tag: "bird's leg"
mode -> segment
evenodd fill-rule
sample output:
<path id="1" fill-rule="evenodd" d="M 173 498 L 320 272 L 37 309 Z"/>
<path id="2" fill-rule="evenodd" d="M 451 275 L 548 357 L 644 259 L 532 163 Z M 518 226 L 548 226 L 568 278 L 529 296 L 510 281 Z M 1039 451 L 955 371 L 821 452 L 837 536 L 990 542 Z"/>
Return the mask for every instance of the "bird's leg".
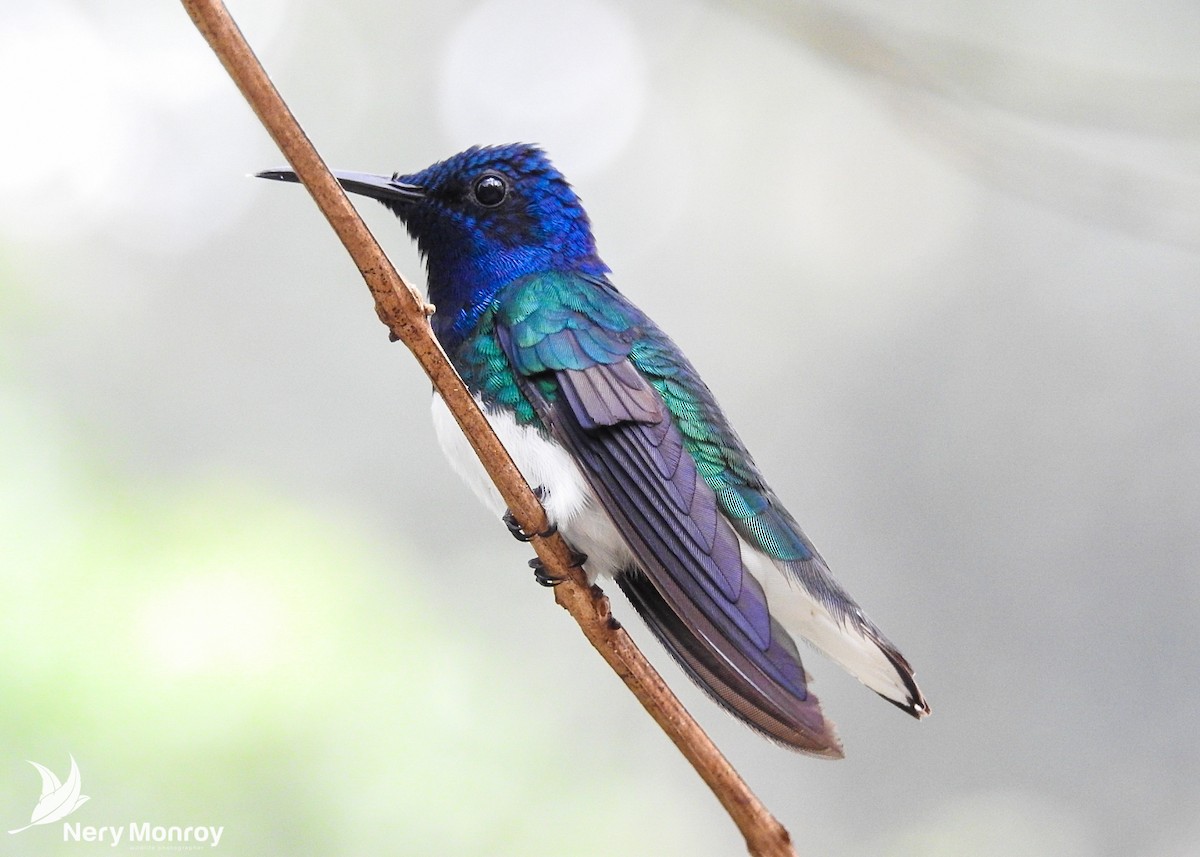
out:
<path id="1" fill-rule="evenodd" d="M 501 518 L 514 538 L 525 543 L 536 537 L 545 538 L 557 533 L 557 527 L 552 521 L 547 529 L 539 533 L 531 534 L 525 532 L 515 517 L 511 510 L 507 510 Z M 562 582 L 563 578 L 553 575 L 546 570 L 541 560 L 536 557 L 529 561 L 529 565 L 534 571 L 535 580 L 541 585 L 549 587 L 555 586 Z M 548 489 L 543 485 L 538 485 L 532 490 L 539 502 L 543 503 L 549 495 Z M 571 567 L 580 567 L 587 561 L 587 555 L 573 551 Z"/>
<path id="2" fill-rule="evenodd" d="M 529 534 L 524 531 L 516 519 L 511 510 L 507 510 L 501 518 L 510 532 L 518 541 L 527 542 L 536 537 L 546 538 L 557 532 L 557 526 L 552 523 L 545 531 L 534 534 Z M 534 487 L 533 492 L 541 504 L 548 495 L 548 491 L 544 485 Z"/>
<path id="3" fill-rule="evenodd" d="M 559 585 L 565 578 L 553 575 L 545 568 L 540 558 L 536 557 L 528 561 L 529 566 L 533 569 L 535 579 L 541 586 L 552 587 Z M 588 559 L 587 555 L 576 551 L 572 551 L 572 559 L 569 567 L 574 568 L 582 567 Z"/>
<path id="4" fill-rule="evenodd" d="M 533 534 L 527 533 L 518 522 L 511 510 L 507 510 L 501 518 L 510 532 L 518 541 L 527 542 L 536 537 L 547 538 L 557 532 L 557 527 L 552 521 L 547 529 L 539 533 Z M 541 560 L 536 557 L 528 561 L 529 566 L 534 570 L 535 580 L 542 586 L 552 587 L 561 583 L 564 578 L 553 575 L 546 570 Z M 571 567 L 582 567 L 588 557 L 581 552 L 572 551 Z M 543 503 L 549 495 L 548 489 L 543 485 L 538 485 L 532 490 L 539 502 Z"/>

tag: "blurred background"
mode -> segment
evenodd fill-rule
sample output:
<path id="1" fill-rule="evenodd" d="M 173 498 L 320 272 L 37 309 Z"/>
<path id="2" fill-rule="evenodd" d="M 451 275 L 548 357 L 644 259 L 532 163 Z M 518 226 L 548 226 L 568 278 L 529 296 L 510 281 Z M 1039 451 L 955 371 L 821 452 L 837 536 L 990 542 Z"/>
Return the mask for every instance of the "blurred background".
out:
<path id="1" fill-rule="evenodd" d="M 1194 633 L 1200 606 L 1200 9 L 1194 2 L 880 3 L 488 0 L 473 2 L 255 0 L 230 7 L 318 148 L 339 169 L 412 171 L 474 143 L 541 142 L 580 191 L 617 284 L 667 329 L 703 372 L 766 473 L 846 585 L 912 661 L 935 714 L 918 725 L 814 653 L 807 664 L 847 750 L 839 764 L 792 755 L 741 728 L 690 686 L 619 600 L 614 609 L 795 839 L 800 855 L 973 855 L 1181 857 L 1200 854 L 1200 650 Z M 70 818 L 85 824 L 221 825 L 223 855 L 732 855 L 745 850 L 716 802 L 529 572 L 523 547 L 461 487 L 437 451 L 428 415 L 429 382 L 379 324 L 353 267 L 302 189 L 246 178 L 282 160 L 181 8 L 172 2 L 48 0 L 0 9 L 0 481 L 0 811 L 5 831 L 27 823 L 41 785 L 31 759 L 65 776 L 73 754 L 89 801 Z M 108 845 L 64 842 L 56 824 L 0 836 L 0 854 L 74 854 Z M 360 204 L 400 269 L 419 283 L 424 273 L 403 231 L 379 205 Z"/>

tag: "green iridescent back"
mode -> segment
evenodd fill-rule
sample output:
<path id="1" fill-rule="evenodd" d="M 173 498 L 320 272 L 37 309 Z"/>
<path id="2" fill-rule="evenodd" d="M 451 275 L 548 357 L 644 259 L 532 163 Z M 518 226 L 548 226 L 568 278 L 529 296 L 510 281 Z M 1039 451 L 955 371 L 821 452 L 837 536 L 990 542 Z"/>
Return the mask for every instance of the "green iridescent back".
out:
<path id="1" fill-rule="evenodd" d="M 549 272 L 524 278 L 507 286 L 481 315 L 477 326 L 451 357 L 469 387 L 488 405 L 512 411 L 519 424 L 545 428 L 517 380 L 517 373 L 537 385 L 540 394 L 553 403 L 559 394 L 553 372 L 582 369 L 628 359 L 663 399 L 703 480 L 713 489 L 722 510 L 743 536 L 772 556 L 785 561 L 803 561 L 815 558 L 814 549 L 762 478 L 751 457 L 695 369 L 663 331 L 604 280 L 567 273 Z M 507 359 L 496 326 L 504 326 L 512 354 L 512 363 Z"/>
<path id="2" fill-rule="evenodd" d="M 494 307 L 482 314 L 474 332 L 462 342 L 456 351 L 449 355 L 455 367 L 472 393 L 480 397 L 485 405 L 504 409 L 513 412 L 518 424 L 544 428 L 532 405 L 519 386 L 513 367 L 504 355 L 495 328 L 497 309 Z M 545 377 L 538 382 L 546 394 L 553 395 L 553 378 Z"/>

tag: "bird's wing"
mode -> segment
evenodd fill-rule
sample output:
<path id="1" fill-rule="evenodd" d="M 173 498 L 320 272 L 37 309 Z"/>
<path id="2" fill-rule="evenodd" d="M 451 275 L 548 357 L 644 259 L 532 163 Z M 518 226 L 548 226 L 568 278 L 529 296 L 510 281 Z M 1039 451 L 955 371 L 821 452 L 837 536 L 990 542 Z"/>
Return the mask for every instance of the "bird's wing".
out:
<path id="1" fill-rule="evenodd" d="M 700 472 L 662 396 L 638 370 L 629 356 L 642 319 L 600 285 L 559 275 L 544 275 L 509 291 L 496 316 L 496 336 L 517 372 L 519 382 L 547 430 L 570 450 L 589 483 L 633 551 L 640 567 L 617 578 L 633 603 L 688 673 L 722 705 L 767 735 L 796 748 L 827 756 L 840 756 L 838 741 L 807 686 L 807 678 L 791 635 L 771 617 L 763 587 L 743 562 L 746 545 L 720 509 L 715 492 Z"/>
<path id="2" fill-rule="evenodd" d="M 630 361 L 666 404 L 690 454 L 717 498 L 718 508 L 750 549 L 745 557 L 747 566 L 765 588 L 773 616 L 790 632 L 807 639 L 884 698 L 917 718 L 929 714 L 929 707 L 916 684 L 911 666 L 832 576 L 827 564 L 765 481 L 703 380 L 670 339 L 647 319 L 630 351 Z"/>
<path id="3" fill-rule="evenodd" d="M 760 642 L 768 638 L 783 651 L 787 635 L 804 637 L 889 701 L 918 718 L 929 711 L 906 660 L 832 577 L 824 561 L 766 483 L 704 382 L 670 339 L 606 282 L 562 274 L 539 276 L 512 290 L 497 315 L 498 332 L 527 394 L 550 431 L 572 451 L 593 488 L 639 558 L 653 586 L 676 617 L 690 623 L 687 608 L 694 602 Z M 808 700 L 798 656 L 794 657 L 798 677 L 790 689 Z M 762 603 L 769 604 L 769 618 L 756 616 Z M 725 638 L 736 647 L 746 640 Z M 641 603 L 655 604 L 648 594 Z"/>

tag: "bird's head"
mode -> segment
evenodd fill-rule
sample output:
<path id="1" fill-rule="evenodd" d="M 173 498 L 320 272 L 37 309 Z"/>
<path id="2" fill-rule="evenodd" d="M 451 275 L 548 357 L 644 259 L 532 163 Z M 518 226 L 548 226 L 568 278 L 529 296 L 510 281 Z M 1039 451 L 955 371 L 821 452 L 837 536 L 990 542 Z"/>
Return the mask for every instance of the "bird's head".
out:
<path id="1" fill-rule="evenodd" d="M 468 303 L 477 295 L 493 293 L 518 277 L 549 270 L 572 271 L 601 277 L 608 269 L 597 255 L 588 219 L 575 192 L 541 149 L 524 143 L 503 146 L 473 147 L 413 174 L 385 176 L 334 171 L 345 190 L 377 199 L 401 218 L 427 262 L 430 298 L 436 305 Z M 275 170 L 258 174 L 265 178 L 296 181 L 294 172 Z"/>

